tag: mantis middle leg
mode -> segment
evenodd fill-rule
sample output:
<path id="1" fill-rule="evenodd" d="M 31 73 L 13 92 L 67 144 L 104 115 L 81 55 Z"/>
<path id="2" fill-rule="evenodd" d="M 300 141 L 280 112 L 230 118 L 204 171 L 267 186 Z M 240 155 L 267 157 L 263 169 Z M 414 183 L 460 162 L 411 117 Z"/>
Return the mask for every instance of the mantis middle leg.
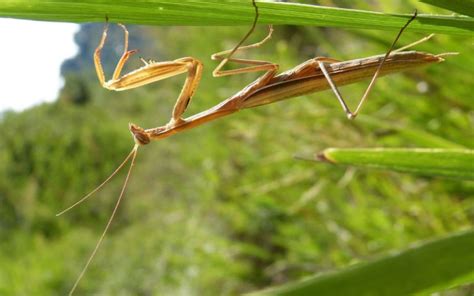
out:
<path id="1" fill-rule="evenodd" d="M 258 6 L 256 5 L 255 0 L 251 1 L 255 9 L 255 17 L 251 28 L 238 44 L 232 49 L 223 51 L 216 53 L 211 56 L 211 60 L 221 60 L 220 64 L 214 69 L 213 74 L 214 77 L 220 77 L 245 73 L 267 71 L 255 81 L 242 91 L 248 93 L 265 85 L 275 76 L 278 70 L 278 65 L 274 63 L 266 61 L 247 59 L 234 58 L 232 57 L 236 52 L 258 47 L 262 45 L 271 38 L 273 31 L 273 26 L 269 25 L 269 31 L 266 37 L 260 41 L 249 45 L 243 46 L 242 45 L 245 41 L 253 32 L 256 26 L 259 16 Z M 239 64 L 248 65 L 242 68 L 230 70 L 221 70 L 228 62 L 234 62 Z"/>

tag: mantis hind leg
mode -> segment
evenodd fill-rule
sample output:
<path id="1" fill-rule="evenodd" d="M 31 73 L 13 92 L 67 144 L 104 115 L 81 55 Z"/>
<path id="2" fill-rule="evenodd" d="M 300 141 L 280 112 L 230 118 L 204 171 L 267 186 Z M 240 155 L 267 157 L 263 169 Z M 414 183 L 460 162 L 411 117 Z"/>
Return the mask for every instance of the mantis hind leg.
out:
<path id="1" fill-rule="evenodd" d="M 403 32 L 408 26 L 417 16 L 417 11 L 415 10 L 414 14 L 400 30 L 396 37 L 391 46 L 378 66 L 367 88 L 359 102 L 354 112 L 351 111 L 340 93 L 337 87 L 326 68 L 325 63 L 326 62 L 318 61 L 319 67 L 324 75 L 342 107 L 348 118 L 349 119 L 354 119 L 359 113 L 361 108 L 367 99 L 368 95 L 373 87 L 379 75 L 381 69 L 386 60 L 394 48 L 396 43 L 400 37 Z M 430 38 L 431 36 L 427 37 L 429 38 L 424 38 L 408 46 L 412 46 L 422 42 Z M 403 47 L 397 51 L 399 51 L 404 49 L 408 47 Z"/>

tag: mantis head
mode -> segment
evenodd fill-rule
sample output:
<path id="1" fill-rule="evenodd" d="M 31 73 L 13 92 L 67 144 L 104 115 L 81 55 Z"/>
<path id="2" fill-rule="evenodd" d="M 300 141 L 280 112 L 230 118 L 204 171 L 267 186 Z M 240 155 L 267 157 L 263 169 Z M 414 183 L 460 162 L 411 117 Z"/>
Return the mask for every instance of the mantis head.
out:
<path id="1" fill-rule="evenodd" d="M 132 134 L 134 138 L 135 143 L 139 145 L 145 145 L 149 143 L 150 143 L 150 138 L 148 134 L 146 133 L 144 129 L 132 123 L 129 124 L 129 129 Z"/>

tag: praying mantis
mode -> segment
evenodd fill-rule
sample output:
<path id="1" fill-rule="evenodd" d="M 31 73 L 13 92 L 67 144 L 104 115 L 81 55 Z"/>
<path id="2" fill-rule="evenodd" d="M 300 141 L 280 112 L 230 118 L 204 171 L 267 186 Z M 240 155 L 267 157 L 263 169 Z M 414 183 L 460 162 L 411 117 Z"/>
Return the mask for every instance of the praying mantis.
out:
<path id="1" fill-rule="evenodd" d="M 342 108 L 349 119 L 354 119 L 360 111 L 378 77 L 384 75 L 443 61 L 443 54 L 436 55 L 422 52 L 404 50 L 429 39 L 431 35 L 400 49 L 394 50 L 395 45 L 402 33 L 416 16 L 416 12 L 400 30 L 387 53 L 380 55 L 346 61 L 341 61 L 326 57 L 317 57 L 304 62 L 294 68 L 278 74 L 278 64 L 266 61 L 236 58 L 232 57 L 236 52 L 261 46 L 271 38 L 274 29 L 270 26 L 266 37 L 259 42 L 243 46 L 242 45 L 255 29 L 259 17 L 258 7 L 254 0 L 252 2 L 255 9 L 255 17 L 251 28 L 241 41 L 233 49 L 216 53 L 210 57 L 220 62 L 213 72 L 213 77 L 218 77 L 253 72 L 265 72 L 261 76 L 238 92 L 213 107 L 186 118 L 183 116 L 198 86 L 203 70 L 203 63 L 191 56 L 165 62 L 158 62 L 142 60 L 145 66 L 121 76 L 122 70 L 126 62 L 137 50 L 128 50 L 128 31 L 124 25 L 118 24 L 124 30 L 124 50 L 110 80 L 106 81 L 101 62 L 101 51 L 107 39 L 108 21 L 105 26 L 98 46 L 94 54 L 94 62 L 99 82 L 107 90 L 123 91 L 139 87 L 174 76 L 186 73 L 186 79 L 172 111 L 171 118 L 167 124 L 155 128 L 145 129 L 133 123 L 129 124 L 129 129 L 132 134 L 135 144 L 129 154 L 111 175 L 91 192 L 75 203 L 58 214 L 63 214 L 87 199 L 104 186 L 127 162 L 131 161 L 122 189 L 107 223 L 93 250 L 69 294 L 72 295 L 97 252 L 111 224 L 123 197 L 134 165 L 139 147 L 149 144 L 152 140 L 159 140 L 229 115 L 241 110 L 268 104 L 282 100 L 329 89 L 333 91 Z M 352 112 L 340 94 L 338 86 L 355 83 L 368 78 L 371 80 L 356 109 Z M 244 65 L 241 69 L 221 70 L 229 61 Z"/>

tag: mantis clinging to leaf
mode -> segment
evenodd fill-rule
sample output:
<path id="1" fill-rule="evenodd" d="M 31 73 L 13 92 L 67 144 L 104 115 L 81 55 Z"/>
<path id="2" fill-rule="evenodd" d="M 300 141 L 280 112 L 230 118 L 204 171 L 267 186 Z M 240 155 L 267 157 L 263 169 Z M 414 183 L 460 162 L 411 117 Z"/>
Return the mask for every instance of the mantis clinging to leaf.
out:
<path id="1" fill-rule="evenodd" d="M 316 57 L 278 75 L 278 65 L 267 61 L 233 58 L 235 52 L 258 47 L 271 38 L 273 29 L 270 25 L 268 35 L 260 42 L 245 46 L 241 46 L 255 29 L 259 14 L 257 5 L 254 0 L 255 17 L 251 29 L 233 49 L 214 54 L 211 58 L 221 62 L 212 73 L 214 77 L 261 71 L 265 73 L 235 94 L 211 108 L 186 118 L 182 117 L 199 83 L 202 74 L 203 64 L 195 58 L 187 57 L 165 62 L 143 61 L 145 66 L 121 76 L 122 67 L 136 50 L 128 50 L 128 31 L 124 25 L 119 24 L 124 32 L 124 51 L 110 80 L 106 81 L 101 62 L 101 51 L 107 38 L 108 22 L 107 22 L 98 46 L 94 54 L 94 62 L 99 82 L 105 89 L 122 91 L 138 87 L 181 74 L 186 73 L 186 78 L 180 94 L 174 106 L 170 120 L 167 124 L 154 128 L 144 129 L 134 124 L 129 124 L 129 129 L 133 136 L 135 144 L 130 153 L 114 172 L 100 185 L 80 200 L 57 215 L 61 215 L 87 199 L 105 185 L 127 162 L 132 160 L 123 186 L 112 213 L 95 247 L 69 293 L 73 293 L 99 248 L 113 220 L 124 194 L 139 147 L 148 144 L 153 140 L 159 140 L 236 112 L 240 110 L 255 107 L 298 96 L 328 89 L 332 89 L 348 118 L 353 119 L 357 116 L 376 80 L 380 76 L 443 61 L 442 55 L 436 55 L 414 51 L 403 51 L 409 47 L 424 41 L 432 36 L 429 36 L 402 48 L 394 50 L 395 45 L 404 30 L 416 16 L 416 12 L 400 30 L 386 54 L 345 61 L 324 57 Z M 370 82 L 357 107 L 354 112 L 350 110 L 338 90 L 338 86 L 354 83 L 369 78 Z M 221 70 L 229 61 L 244 65 L 243 69 Z"/>

